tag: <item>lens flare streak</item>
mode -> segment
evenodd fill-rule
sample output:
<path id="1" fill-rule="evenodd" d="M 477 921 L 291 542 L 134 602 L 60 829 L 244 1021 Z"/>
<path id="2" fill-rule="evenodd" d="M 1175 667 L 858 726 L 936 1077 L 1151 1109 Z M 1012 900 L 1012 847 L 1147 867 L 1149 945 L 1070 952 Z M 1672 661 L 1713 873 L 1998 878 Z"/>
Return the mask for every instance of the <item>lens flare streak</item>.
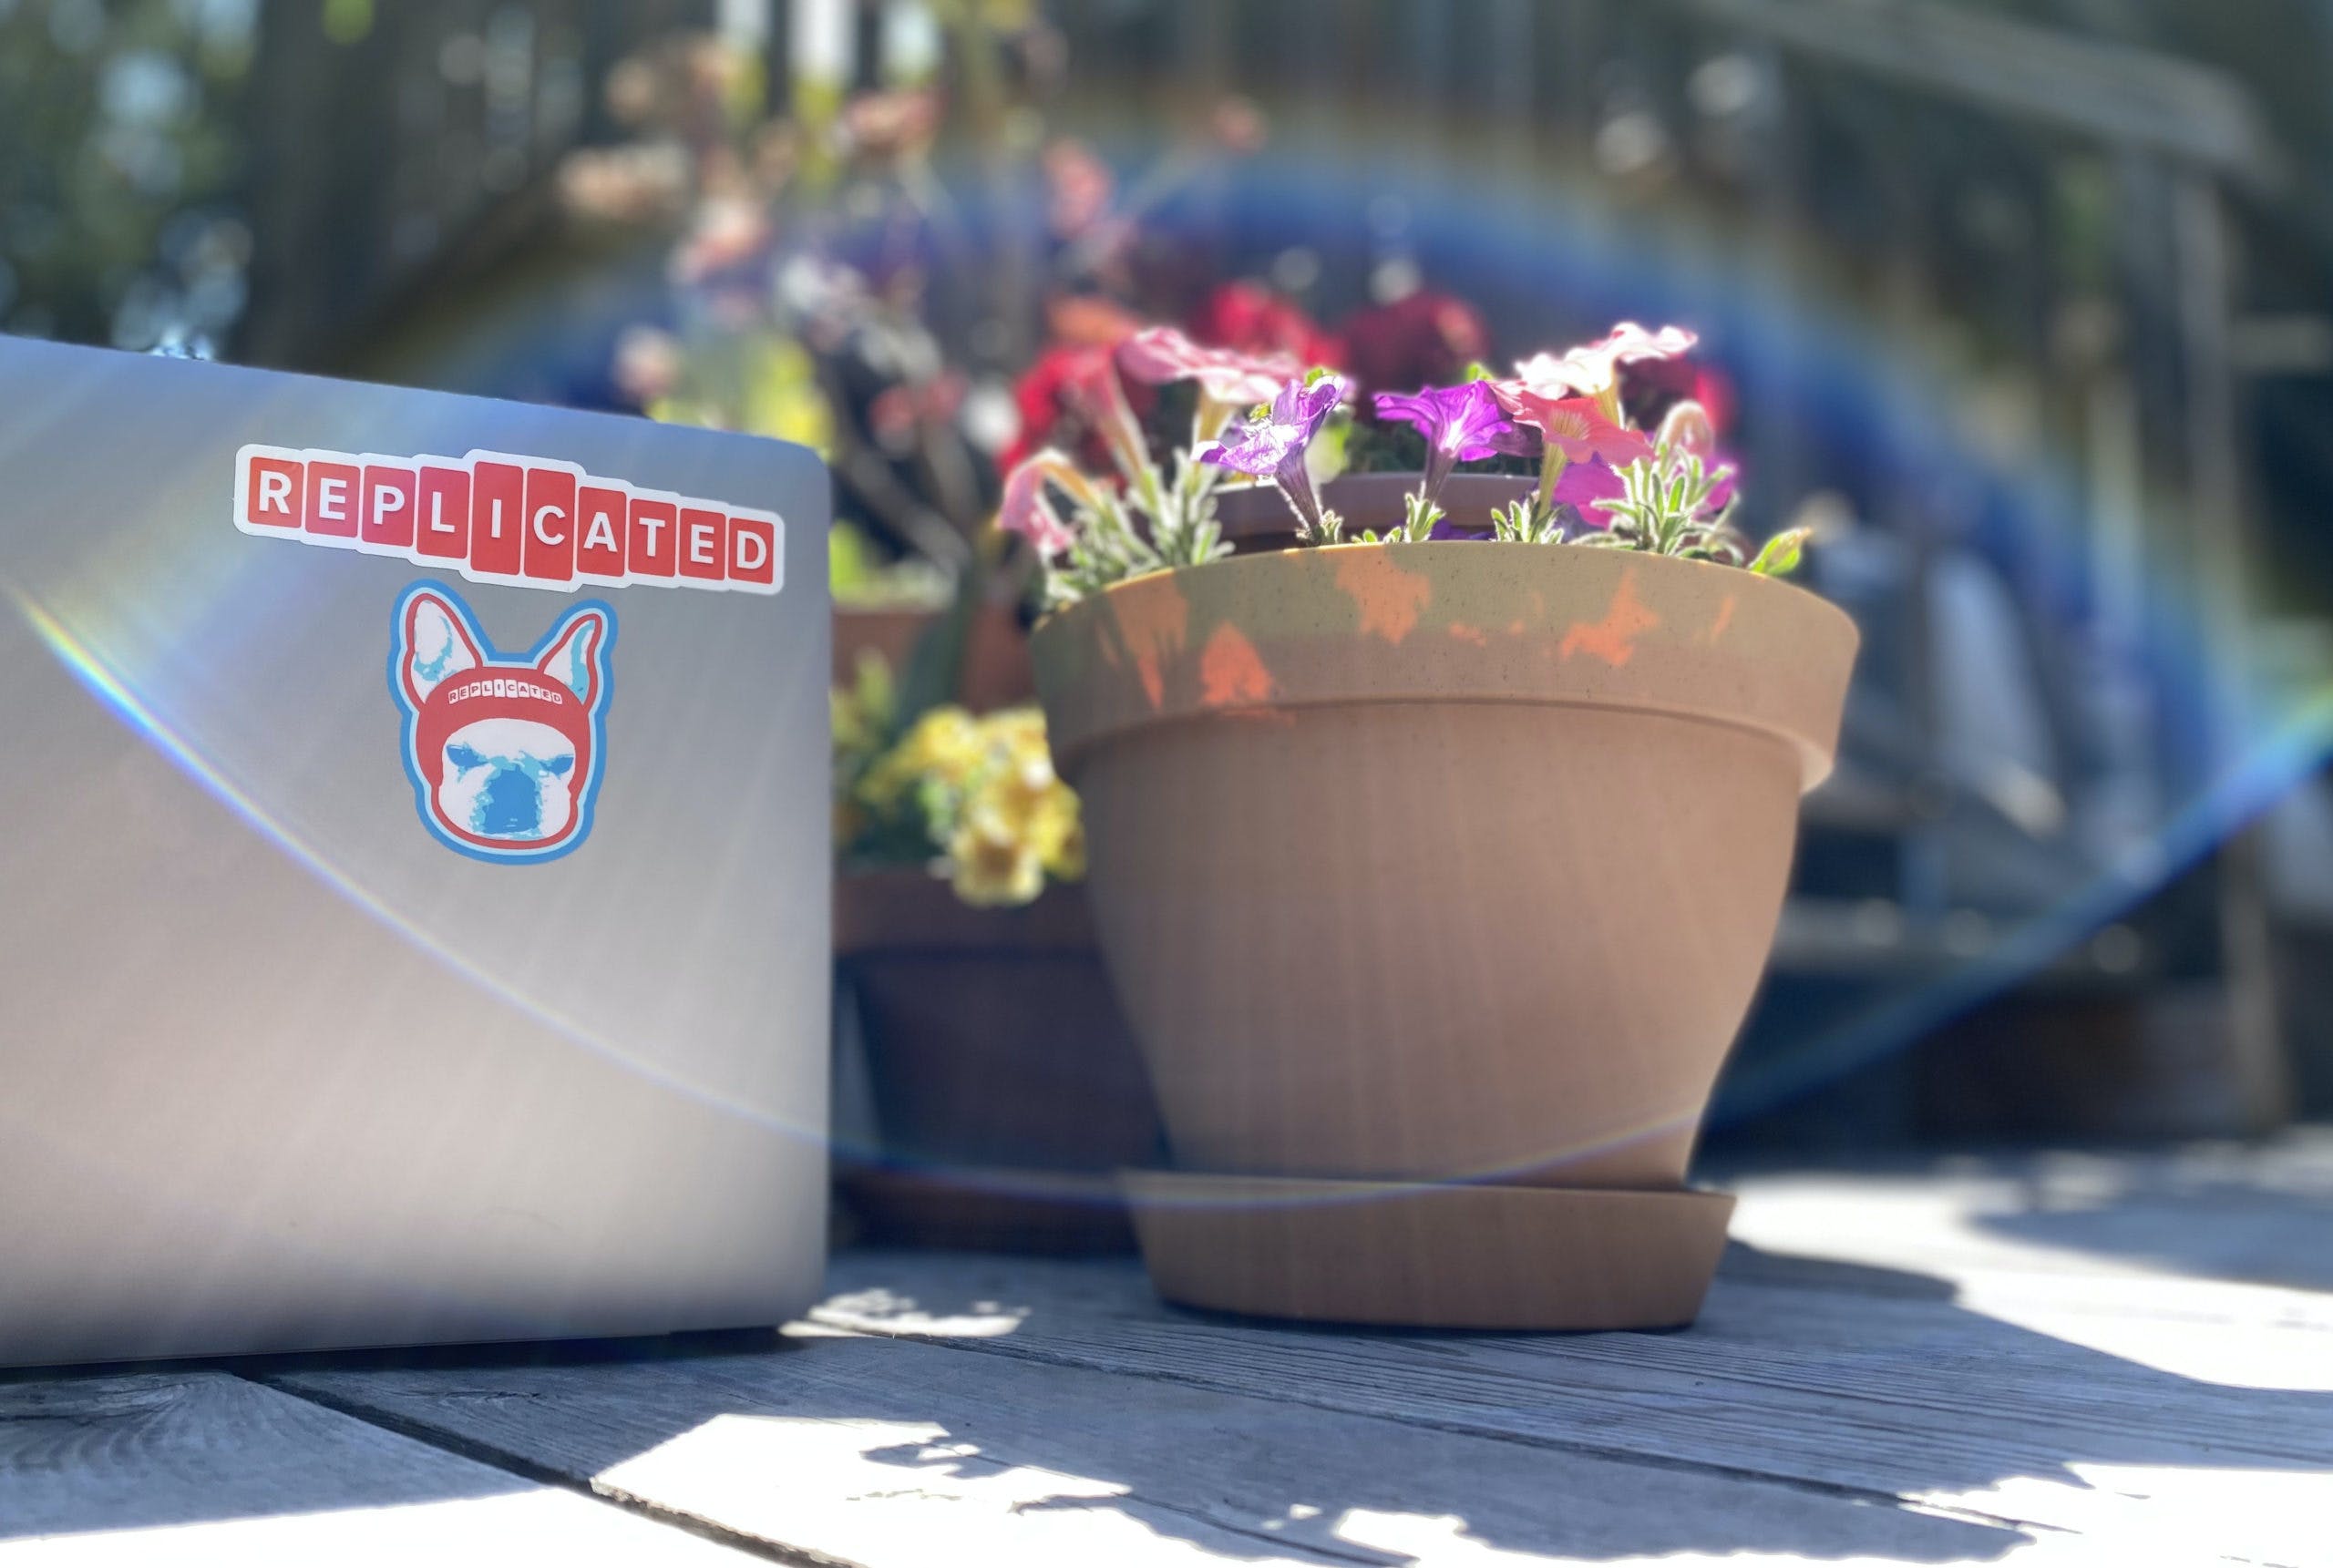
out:
<path id="1" fill-rule="evenodd" d="M 640 1061 L 509 986 L 393 908 L 332 863 L 319 850 L 278 822 L 219 764 L 156 712 L 96 648 L 15 584 L 4 589 L 39 640 L 69 672 L 122 722 L 259 835 L 361 911 L 417 950 L 567 1041 L 588 1050 L 662 1090 L 760 1127 L 823 1143 L 825 1130 L 798 1127 L 682 1079 L 668 1071 Z"/>

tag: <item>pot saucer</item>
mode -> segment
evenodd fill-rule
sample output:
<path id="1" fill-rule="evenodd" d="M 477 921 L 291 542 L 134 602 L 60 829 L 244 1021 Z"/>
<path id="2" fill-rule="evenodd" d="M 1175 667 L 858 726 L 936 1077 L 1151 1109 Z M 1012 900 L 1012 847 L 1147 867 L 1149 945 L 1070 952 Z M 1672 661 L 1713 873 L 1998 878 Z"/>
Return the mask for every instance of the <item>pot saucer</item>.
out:
<path id="1" fill-rule="evenodd" d="M 1151 1279 L 1163 1298 L 1189 1307 L 1300 1320 L 1403 1327 L 1508 1330 L 1649 1329 L 1684 1327 L 1696 1317 L 1723 1247 L 1734 1196 L 1720 1193 L 1453 1184 L 1130 1171 L 1121 1173 Z"/>

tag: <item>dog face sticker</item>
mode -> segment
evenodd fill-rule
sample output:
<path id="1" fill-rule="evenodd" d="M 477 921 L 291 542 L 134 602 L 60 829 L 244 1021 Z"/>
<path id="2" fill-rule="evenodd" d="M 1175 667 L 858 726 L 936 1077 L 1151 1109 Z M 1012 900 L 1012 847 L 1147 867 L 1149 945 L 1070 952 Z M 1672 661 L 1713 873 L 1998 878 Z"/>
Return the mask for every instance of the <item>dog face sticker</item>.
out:
<path id="1" fill-rule="evenodd" d="M 403 754 L 423 824 L 447 846 L 482 860 L 510 863 L 540 862 L 570 852 L 587 837 L 602 764 L 603 716 L 610 692 L 609 660 L 616 631 L 612 610 L 594 600 L 570 610 L 523 660 L 497 654 L 467 606 L 448 589 L 426 580 L 409 587 L 396 604 L 388 679 L 403 719 Z"/>

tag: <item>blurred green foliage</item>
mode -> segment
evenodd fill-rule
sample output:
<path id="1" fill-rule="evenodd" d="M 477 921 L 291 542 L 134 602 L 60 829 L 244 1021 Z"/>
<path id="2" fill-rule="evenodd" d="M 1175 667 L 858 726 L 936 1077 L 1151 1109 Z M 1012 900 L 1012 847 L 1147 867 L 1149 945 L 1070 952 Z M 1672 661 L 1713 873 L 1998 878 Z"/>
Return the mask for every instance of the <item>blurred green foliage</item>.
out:
<path id="1" fill-rule="evenodd" d="M 0 330 L 143 348 L 171 336 L 218 338 L 242 313 L 250 232 L 218 205 L 233 183 L 242 154 L 234 108 L 253 60 L 260 8 L 254 0 L 0 0 Z"/>

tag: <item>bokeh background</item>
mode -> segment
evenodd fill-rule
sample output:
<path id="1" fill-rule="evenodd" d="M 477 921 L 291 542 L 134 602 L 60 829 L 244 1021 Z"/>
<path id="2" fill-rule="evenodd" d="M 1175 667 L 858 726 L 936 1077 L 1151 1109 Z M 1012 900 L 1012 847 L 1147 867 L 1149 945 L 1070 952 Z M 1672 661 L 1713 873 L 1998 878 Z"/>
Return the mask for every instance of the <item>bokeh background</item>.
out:
<path id="1" fill-rule="evenodd" d="M 1368 384 L 1401 386 L 1586 339 L 1622 316 L 1701 333 L 1691 374 L 1742 461 L 1749 530 L 1816 523 L 1810 579 L 1856 613 L 1867 636 L 1838 778 L 1814 797 L 1773 976 L 1721 1091 L 1711 1140 L 1740 1153 L 2040 1136 L 2122 1139 L 2258 1132 L 2333 1105 L 2333 3 L 2311 0 L 0 0 L 0 330 L 745 428 L 817 445 L 838 477 L 839 593 L 868 602 L 941 601 L 987 528 L 1001 465 L 1055 418 L 1062 366 L 1144 321 L 1343 364 Z"/>

